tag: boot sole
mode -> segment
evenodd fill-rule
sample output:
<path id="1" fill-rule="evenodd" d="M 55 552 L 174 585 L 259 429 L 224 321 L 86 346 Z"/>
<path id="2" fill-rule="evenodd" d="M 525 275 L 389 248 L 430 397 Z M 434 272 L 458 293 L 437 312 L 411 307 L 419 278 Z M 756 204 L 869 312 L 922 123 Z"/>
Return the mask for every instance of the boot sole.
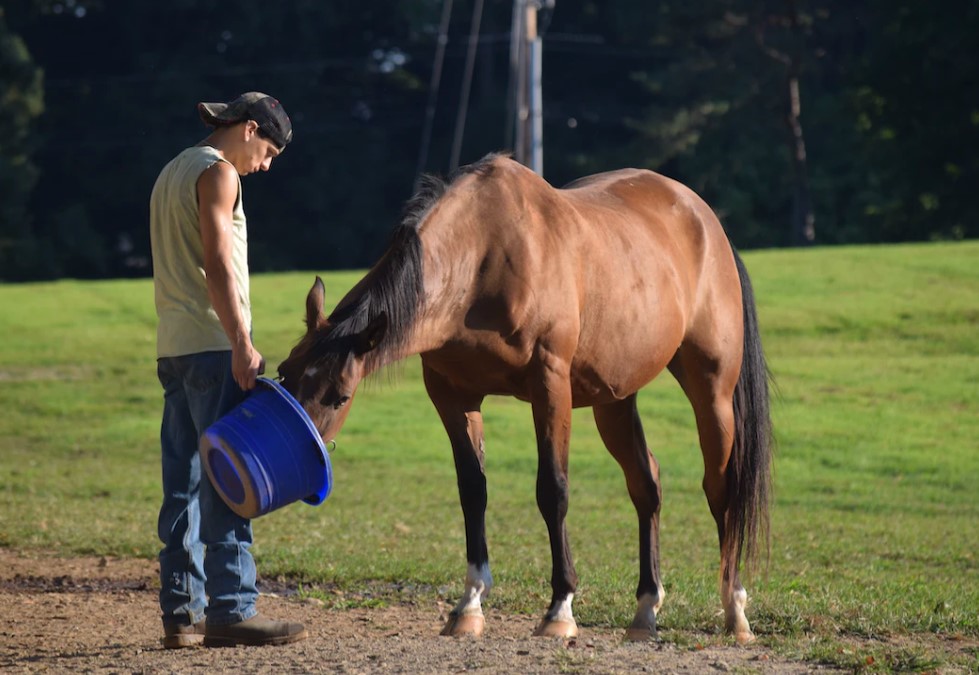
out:
<path id="1" fill-rule="evenodd" d="M 215 648 L 243 646 L 270 646 L 287 644 L 305 640 L 308 636 L 308 632 L 305 630 L 302 632 L 290 635 L 263 637 L 236 637 L 204 636 L 203 641 L 203 646 L 209 648 Z"/>
<path id="2" fill-rule="evenodd" d="M 175 649 L 199 647 L 203 644 L 204 638 L 203 634 L 193 634 L 189 635 L 180 635 L 164 637 L 161 641 L 164 649 Z"/>

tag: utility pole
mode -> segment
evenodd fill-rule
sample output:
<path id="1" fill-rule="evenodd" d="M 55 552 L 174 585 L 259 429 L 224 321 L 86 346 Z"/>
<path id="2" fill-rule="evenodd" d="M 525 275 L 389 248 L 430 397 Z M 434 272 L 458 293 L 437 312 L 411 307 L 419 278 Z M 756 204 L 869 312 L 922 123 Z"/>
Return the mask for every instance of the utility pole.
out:
<path id="1" fill-rule="evenodd" d="M 542 44 L 537 28 L 537 14 L 540 9 L 554 7 L 554 0 L 514 0 L 513 16 L 511 34 L 511 82 L 516 83 L 511 88 L 514 103 L 509 109 L 507 129 L 507 141 L 510 136 L 510 119 L 514 119 L 516 132 L 513 144 L 515 159 L 543 176 L 542 99 Z"/>

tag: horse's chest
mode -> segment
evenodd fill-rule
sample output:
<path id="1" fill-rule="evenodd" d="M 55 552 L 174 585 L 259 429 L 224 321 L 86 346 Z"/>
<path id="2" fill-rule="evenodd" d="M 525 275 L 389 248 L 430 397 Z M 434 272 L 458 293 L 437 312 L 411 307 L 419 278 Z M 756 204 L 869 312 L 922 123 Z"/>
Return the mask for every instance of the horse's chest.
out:
<path id="1" fill-rule="evenodd" d="M 524 373 L 529 357 L 523 349 L 508 345 L 502 339 L 489 343 L 474 341 L 462 341 L 449 343 L 437 350 L 422 354 L 423 364 L 441 375 L 458 388 L 479 393 L 521 396 L 524 392 Z"/>

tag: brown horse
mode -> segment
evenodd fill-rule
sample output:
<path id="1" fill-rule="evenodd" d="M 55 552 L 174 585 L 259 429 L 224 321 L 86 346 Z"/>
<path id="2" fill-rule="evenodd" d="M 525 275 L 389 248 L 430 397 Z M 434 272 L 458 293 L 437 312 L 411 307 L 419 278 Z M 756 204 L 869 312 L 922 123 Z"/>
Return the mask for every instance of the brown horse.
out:
<path id="1" fill-rule="evenodd" d="M 425 385 L 451 440 L 465 525 L 468 567 L 464 593 L 442 632 L 448 635 L 481 634 L 483 627 L 482 600 L 492 586 L 484 522 L 487 501 L 481 404 L 486 395 L 509 395 L 531 403 L 538 444 L 537 502 L 550 534 L 553 600 L 535 634 L 571 637 L 578 633 L 571 606 L 577 582 L 565 525 L 568 502 L 568 458 L 572 407 L 590 406 L 606 448 L 620 465 L 639 520 L 638 609 L 626 636 L 636 640 L 656 637 L 656 615 L 665 596 L 660 576 L 658 531 L 661 494 L 658 464 L 647 448 L 636 404 L 637 392 L 666 367 L 679 382 L 694 410 L 704 462 L 703 488 L 716 523 L 720 545 L 720 592 L 728 629 L 741 643 L 753 639 L 744 611 L 748 597 L 739 579 L 740 562 L 751 557 L 760 534 L 766 543 L 771 447 L 767 370 L 760 343 L 753 294 L 745 268 L 711 209 L 689 188 L 651 171 L 627 169 L 586 177 L 557 190 L 527 168 L 504 156 L 492 154 L 462 170 L 449 184 L 430 177 L 412 200 L 387 252 L 326 318 L 323 313 L 324 287 L 318 277 L 307 298 L 307 332 L 278 369 L 284 385 L 303 404 L 325 440 L 333 439 L 343 424 L 360 380 L 381 366 L 420 353 Z"/>

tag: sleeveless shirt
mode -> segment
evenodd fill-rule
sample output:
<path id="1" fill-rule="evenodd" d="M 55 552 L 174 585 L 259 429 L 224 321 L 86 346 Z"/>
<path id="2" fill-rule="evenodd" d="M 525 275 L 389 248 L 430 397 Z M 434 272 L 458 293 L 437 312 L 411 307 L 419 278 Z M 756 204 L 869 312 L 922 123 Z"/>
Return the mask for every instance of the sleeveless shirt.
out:
<path id="1" fill-rule="evenodd" d="M 197 183 L 201 173 L 219 161 L 225 161 L 216 149 L 209 146 L 196 146 L 184 150 L 163 168 L 153 188 L 150 201 L 150 226 L 155 302 L 158 317 L 157 342 L 157 358 L 186 355 L 201 352 L 230 350 L 231 346 L 208 295 L 199 217 Z M 237 197 L 233 212 L 232 266 L 238 293 L 239 306 L 246 327 L 251 331 L 251 317 L 247 255 L 247 231 L 239 176 Z"/>

